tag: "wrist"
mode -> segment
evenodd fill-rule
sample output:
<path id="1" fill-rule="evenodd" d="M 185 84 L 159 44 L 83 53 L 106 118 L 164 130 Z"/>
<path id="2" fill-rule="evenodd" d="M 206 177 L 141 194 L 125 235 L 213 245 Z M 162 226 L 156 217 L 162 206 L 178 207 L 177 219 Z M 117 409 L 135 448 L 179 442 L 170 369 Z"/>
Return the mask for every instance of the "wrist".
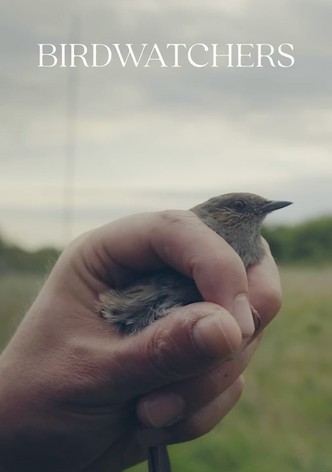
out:
<path id="1" fill-rule="evenodd" d="M 44 470 L 38 466 L 39 456 L 44 453 L 45 449 L 42 445 L 43 439 L 40 428 L 41 422 L 38 413 L 38 400 L 33 396 L 34 387 L 28 384 L 28 380 L 29 376 L 25 376 L 20 367 L 22 367 L 21 362 L 15 357 L 15 350 L 9 347 L 0 358 L 0 468 L 0 472 L 27 472 L 31 470 L 38 472 Z"/>

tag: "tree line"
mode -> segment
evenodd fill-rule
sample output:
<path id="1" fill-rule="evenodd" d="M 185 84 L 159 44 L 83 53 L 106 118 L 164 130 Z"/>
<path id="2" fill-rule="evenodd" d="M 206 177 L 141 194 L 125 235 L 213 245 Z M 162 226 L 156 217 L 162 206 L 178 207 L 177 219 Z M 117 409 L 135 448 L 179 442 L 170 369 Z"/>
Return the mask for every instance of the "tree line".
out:
<path id="1" fill-rule="evenodd" d="M 54 248 L 44 248 L 34 251 L 29 251 L 7 241 L 0 236 L 0 275 L 5 273 L 12 272 L 44 274 L 50 271 L 57 259 L 60 253 L 60 251 Z"/>
<path id="2" fill-rule="evenodd" d="M 271 246 L 271 251 L 279 264 L 288 264 L 319 265 L 332 263 L 332 217 L 328 216 L 311 220 L 297 225 L 289 226 L 264 227 L 263 234 Z"/>
<path id="3" fill-rule="evenodd" d="M 332 216 L 326 216 L 295 225 L 269 226 L 264 227 L 262 233 L 269 243 L 273 254 L 278 264 L 289 265 L 315 265 L 332 264 Z M 58 257 L 61 251 L 55 248 L 44 248 L 34 251 L 29 251 L 7 241 L 0 236 L 0 275 L 9 272 L 33 273 L 44 274 L 50 271 Z"/>

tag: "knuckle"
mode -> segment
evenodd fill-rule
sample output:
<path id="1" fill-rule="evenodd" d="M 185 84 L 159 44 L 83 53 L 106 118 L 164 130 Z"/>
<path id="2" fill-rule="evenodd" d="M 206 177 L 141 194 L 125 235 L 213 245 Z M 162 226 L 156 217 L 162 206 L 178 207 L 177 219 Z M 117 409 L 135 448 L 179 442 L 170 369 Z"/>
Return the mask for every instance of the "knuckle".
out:
<path id="1" fill-rule="evenodd" d="M 147 353 L 150 363 L 160 376 L 166 381 L 170 380 L 174 381 L 183 378 L 183 373 L 180 367 L 180 363 L 177 362 L 181 355 L 179 347 L 168 330 L 164 327 L 158 327 L 155 331 L 147 346 Z"/>
<path id="2" fill-rule="evenodd" d="M 150 233 L 151 243 L 154 250 L 164 259 L 170 260 L 174 263 L 178 262 L 179 257 L 184 258 L 184 256 L 180 256 L 179 252 L 184 250 L 185 246 L 194 230 L 197 225 L 203 225 L 197 217 L 192 212 L 183 210 L 165 210 L 158 213 L 155 224 Z"/>
<path id="3" fill-rule="evenodd" d="M 164 210 L 159 213 L 159 217 L 162 223 L 167 226 L 171 225 L 182 225 L 188 222 L 188 221 L 192 221 L 197 219 L 193 213 L 188 210 Z"/>
<path id="4" fill-rule="evenodd" d="M 195 253 L 196 254 L 190 254 L 188 257 L 188 266 L 192 275 L 192 276 L 195 280 L 196 275 L 200 273 L 205 265 L 206 261 L 202 261 L 200 255 Z"/>
<path id="5" fill-rule="evenodd" d="M 230 250 L 225 250 L 205 255 L 203 260 L 200 254 L 195 254 L 188 256 L 189 264 L 192 269 L 192 274 L 198 274 L 203 271 L 205 267 L 209 267 L 211 272 L 220 273 L 227 273 L 227 280 L 234 280 L 238 284 L 242 279 L 245 284 L 247 280 L 245 269 L 241 259 L 235 251 L 230 246 Z"/>
<path id="6" fill-rule="evenodd" d="M 80 391 L 84 391 L 87 389 L 100 383 L 102 384 L 104 380 L 104 374 L 106 371 L 104 359 L 102 354 L 102 349 L 95 346 L 91 346 L 89 342 L 73 337 L 67 343 L 66 347 L 63 348 L 63 358 L 62 362 L 67 366 L 71 367 L 63 370 L 67 372 L 68 377 L 67 382 L 68 386 L 73 385 Z"/>

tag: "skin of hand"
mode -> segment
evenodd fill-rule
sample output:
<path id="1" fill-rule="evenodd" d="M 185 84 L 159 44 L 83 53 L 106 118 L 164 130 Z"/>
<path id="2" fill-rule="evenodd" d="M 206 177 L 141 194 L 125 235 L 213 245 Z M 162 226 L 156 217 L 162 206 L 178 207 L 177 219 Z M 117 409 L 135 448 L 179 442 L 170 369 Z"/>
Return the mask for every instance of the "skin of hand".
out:
<path id="1" fill-rule="evenodd" d="M 263 329 L 280 309 L 281 295 L 278 271 L 269 250 L 261 263 L 246 272 L 239 257 L 230 246 L 189 211 L 166 211 L 136 215 L 122 219 L 90 232 L 77 239 L 63 252 L 37 298 L 0 358 L 0 470 L 7 472 L 25 471 L 74 472 L 120 471 L 146 458 L 147 447 L 163 443 L 176 443 L 196 438 L 212 429 L 233 407 L 239 398 L 243 387 L 242 373 L 250 360 L 261 337 L 261 332 L 244 350 L 241 330 L 232 313 L 248 313 L 248 299 L 261 315 Z M 96 305 L 99 295 L 110 287 L 124 284 L 143 273 L 161 268 L 168 264 L 194 279 L 205 301 L 179 308 L 166 317 L 154 323 L 135 336 L 120 336 L 98 315 Z"/>

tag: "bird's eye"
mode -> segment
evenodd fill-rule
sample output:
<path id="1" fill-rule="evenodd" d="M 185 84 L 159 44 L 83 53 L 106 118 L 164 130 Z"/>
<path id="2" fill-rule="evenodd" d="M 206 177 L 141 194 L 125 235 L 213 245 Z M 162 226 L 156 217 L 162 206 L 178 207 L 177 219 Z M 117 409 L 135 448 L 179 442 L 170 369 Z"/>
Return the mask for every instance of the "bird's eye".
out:
<path id="1" fill-rule="evenodd" d="M 235 200 L 233 204 L 233 207 L 235 211 L 242 212 L 245 208 L 245 202 L 241 200 Z"/>

